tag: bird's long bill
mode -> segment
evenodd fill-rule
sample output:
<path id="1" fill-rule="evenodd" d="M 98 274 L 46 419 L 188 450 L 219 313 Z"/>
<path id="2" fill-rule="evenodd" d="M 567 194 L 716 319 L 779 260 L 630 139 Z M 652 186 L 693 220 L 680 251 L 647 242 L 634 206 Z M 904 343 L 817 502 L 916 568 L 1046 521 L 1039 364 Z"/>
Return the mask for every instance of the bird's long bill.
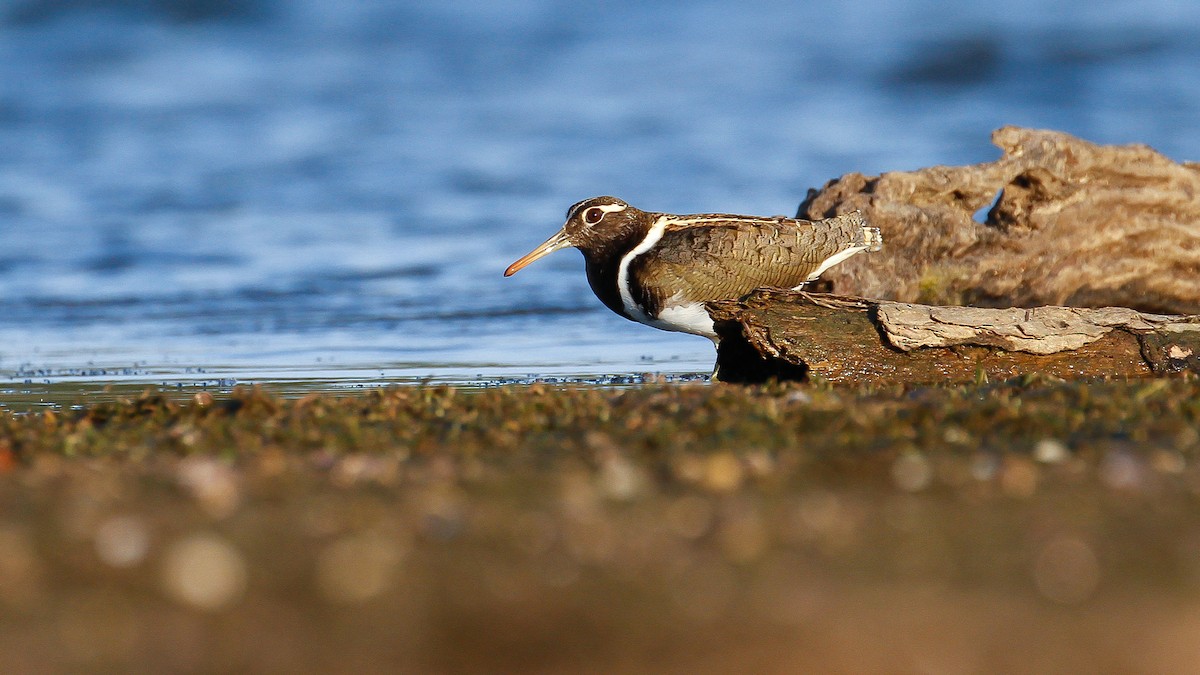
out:
<path id="1" fill-rule="evenodd" d="M 565 229 L 562 229 L 536 248 L 510 265 L 504 272 L 505 277 L 510 276 L 536 260 L 556 251 L 572 246 Z"/>

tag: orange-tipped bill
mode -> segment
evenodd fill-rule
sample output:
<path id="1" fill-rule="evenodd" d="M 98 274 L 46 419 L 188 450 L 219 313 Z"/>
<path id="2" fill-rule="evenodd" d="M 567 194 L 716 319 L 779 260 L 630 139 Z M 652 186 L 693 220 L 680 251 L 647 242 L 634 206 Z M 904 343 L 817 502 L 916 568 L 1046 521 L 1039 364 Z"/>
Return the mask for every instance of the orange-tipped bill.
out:
<path id="1" fill-rule="evenodd" d="M 559 231 L 532 251 L 513 263 L 505 270 L 504 275 L 506 277 L 510 276 L 531 263 L 549 254 L 572 245 L 566 232 L 565 229 Z"/>

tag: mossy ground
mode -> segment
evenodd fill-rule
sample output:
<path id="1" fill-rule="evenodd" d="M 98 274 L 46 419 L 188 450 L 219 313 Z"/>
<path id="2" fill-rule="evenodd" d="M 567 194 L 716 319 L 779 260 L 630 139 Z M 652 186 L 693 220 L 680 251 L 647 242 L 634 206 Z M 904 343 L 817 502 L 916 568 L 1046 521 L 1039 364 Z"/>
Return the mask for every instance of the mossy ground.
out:
<path id="1" fill-rule="evenodd" d="M 653 385 L 626 389 L 534 386 L 476 390 L 404 386 L 355 396 L 282 399 L 258 389 L 177 400 L 157 392 L 67 410 L 0 414 L 0 668 L 5 672 L 64 670 L 343 672 L 1190 672 L 1200 655 L 1200 381 L 1194 378 L 1078 383 L 1030 379 L 948 388 L 792 386 Z"/>

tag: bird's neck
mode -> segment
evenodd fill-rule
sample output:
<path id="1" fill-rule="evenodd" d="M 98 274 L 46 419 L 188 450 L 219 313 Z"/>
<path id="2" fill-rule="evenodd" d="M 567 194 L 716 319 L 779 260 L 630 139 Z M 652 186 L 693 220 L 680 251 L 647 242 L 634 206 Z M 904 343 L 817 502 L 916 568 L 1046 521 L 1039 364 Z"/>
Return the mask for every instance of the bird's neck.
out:
<path id="1" fill-rule="evenodd" d="M 618 275 L 621 262 L 624 257 L 646 238 L 649 228 L 631 228 L 620 236 L 580 249 L 585 257 L 587 277 L 590 285 L 596 295 L 609 309 L 624 316 L 625 312 L 618 284 Z"/>

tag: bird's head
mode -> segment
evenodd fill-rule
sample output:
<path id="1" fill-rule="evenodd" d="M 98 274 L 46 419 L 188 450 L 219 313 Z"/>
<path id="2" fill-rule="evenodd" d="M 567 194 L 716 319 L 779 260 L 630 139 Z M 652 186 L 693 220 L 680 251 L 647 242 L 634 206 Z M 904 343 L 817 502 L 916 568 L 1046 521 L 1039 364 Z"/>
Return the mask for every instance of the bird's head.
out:
<path id="1" fill-rule="evenodd" d="M 531 263 L 555 251 L 572 246 L 586 251 L 603 249 L 606 243 L 617 240 L 631 225 L 642 212 L 617 198 L 609 196 L 600 196 L 577 202 L 568 209 L 565 223 L 560 230 L 539 246 L 509 266 L 503 276 L 510 276 Z"/>

